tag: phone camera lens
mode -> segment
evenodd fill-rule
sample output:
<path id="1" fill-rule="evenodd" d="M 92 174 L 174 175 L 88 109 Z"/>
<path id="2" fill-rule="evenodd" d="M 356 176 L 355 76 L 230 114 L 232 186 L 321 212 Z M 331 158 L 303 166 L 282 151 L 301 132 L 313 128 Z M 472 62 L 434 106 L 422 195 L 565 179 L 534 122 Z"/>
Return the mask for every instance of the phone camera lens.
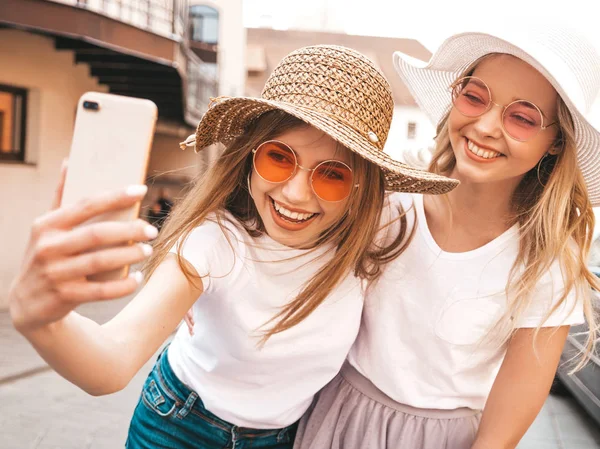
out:
<path id="1" fill-rule="evenodd" d="M 97 102 L 91 101 L 84 101 L 83 104 L 83 108 L 89 110 L 95 111 L 99 110 L 99 105 Z"/>

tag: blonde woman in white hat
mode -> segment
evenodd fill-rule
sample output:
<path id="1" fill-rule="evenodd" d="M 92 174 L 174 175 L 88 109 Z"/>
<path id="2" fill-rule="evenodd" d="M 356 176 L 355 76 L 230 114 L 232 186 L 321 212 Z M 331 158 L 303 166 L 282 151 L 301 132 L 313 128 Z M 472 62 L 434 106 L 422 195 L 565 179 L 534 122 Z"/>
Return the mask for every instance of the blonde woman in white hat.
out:
<path id="1" fill-rule="evenodd" d="M 88 200 L 78 206 L 57 208 L 37 221 L 23 266 L 8 298 L 14 324 L 57 372 L 92 395 L 105 395 L 122 389 L 171 334 L 192 304 L 196 320 L 194 337 L 181 328 L 148 377 L 133 416 L 126 446 L 130 448 L 288 448 L 292 445 L 296 422 L 310 405 L 314 394 L 335 376 L 342 365 L 358 331 L 363 303 L 363 281 L 377 278 L 381 261 L 401 251 L 406 228 L 401 219 L 393 234 L 381 230 L 380 246 L 371 244 L 379 231 L 386 190 L 443 193 L 455 187 L 458 182 L 395 162 L 383 153 L 394 107 L 390 87 L 382 74 L 366 57 L 345 47 L 317 46 L 296 50 L 281 61 L 268 80 L 261 98 L 218 98 L 200 122 L 194 139 L 197 150 L 217 142 L 226 143 L 223 152 L 203 181 L 197 183 L 177 206 L 158 237 L 148 265 L 147 283 L 122 312 L 102 326 L 71 311 L 80 303 L 122 296 L 135 290 L 139 276 L 105 283 L 88 282 L 84 276 L 139 261 L 153 248 L 126 243 L 157 237 L 152 227 L 146 234 L 144 224 L 83 223 L 100 213 L 140 201 L 144 188 Z"/>
<path id="2" fill-rule="evenodd" d="M 462 185 L 443 197 L 397 193 L 392 200 L 414 210 L 408 221 L 417 228 L 407 249 L 389 265 L 367 296 L 360 332 L 342 372 L 322 392 L 299 426 L 296 449 L 500 449 L 515 448 L 537 415 L 548 394 L 570 326 L 587 321 L 591 330 L 586 346 L 586 355 L 591 354 L 598 329 L 592 310 L 590 286 L 599 290 L 598 279 L 585 267 L 595 222 L 591 206 L 600 206 L 600 134 L 585 118 L 600 88 L 600 58 L 590 44 L 571 33 L 553 28 L 538 34 L 525 27 L 526 33 L 462 33 L 448 38 L 425 67 L 401 53 L 393 55 L 397 71 L 431 121 L 438 124 L 436 146 L 429 171 L 459 179 Z"/>

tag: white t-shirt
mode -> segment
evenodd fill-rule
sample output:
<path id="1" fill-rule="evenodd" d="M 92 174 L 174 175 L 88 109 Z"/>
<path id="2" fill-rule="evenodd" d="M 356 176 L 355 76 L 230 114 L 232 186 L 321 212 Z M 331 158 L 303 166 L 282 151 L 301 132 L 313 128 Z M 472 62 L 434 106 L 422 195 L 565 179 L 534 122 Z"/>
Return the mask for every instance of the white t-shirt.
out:
<path id="1" fill-rule="evenodd" d="M 347 276 L 328 298 L 302 322 L 283 332 L 273 335 L 262 348 L 257 347 L 261 334 L 257 331 L 285 305 L 295 298 L 310 278 L 335 257 L 333 247 L 320 248 L 312 252 L 285 247 L 268 237 L 252 238 L 242 228 L 222 219 L 229 232 L 224 233 L 216 222 L 207 221 L 191 232 L 183 247 L 183 256 L 203 278 L 204 291 L 193 307 L 194 335 L 190 336 L 186 325 L 180 327 L 168 351 L 169 362 L 178 378 L 197 393 L 208 410 L 221 418 L 238 426 L 260 429 L 282 428 L 296 422 L 310 405 L 314 395 L 338 373 L 358 332 L 364 297 L 362 283 L 352 275 Z M 170 252 L 176 252 L 176 244 Z"/>
<path id="2" fill-rule="evenodd" d="M 397 402 L 419 408 L 452 409 L 463 407 L 482 410 L 506 352 L 506 347 L 483 337 L 506 309 L 506 283 L 517 254 L 519 233 L 517 225 L 482 247 L 464 253 L 448 253 L 439 248 L 428 229 L 424 212 L 422 194 L 394 194 L 391 200 L 401 203 L 406 209 L 416 208 L 417 223 L 414 238 L 404 253 L 387 265 L 380 279 L 367 293 L 359 335 L 349 354 L 350 363 L 381 390 Z M 537 285 L 532 305 L 515 326 L 524 327 L 569 325 L 583 322 L 582 306 L 571 290 L 566 301 L 545 323 L 540 323 L 552 304 L 563 292 L 563 282 L 558 262 L 554 264 Z M 410 224 L 414 223 L 415 214 L 412 209 L 407 216 Z"/>

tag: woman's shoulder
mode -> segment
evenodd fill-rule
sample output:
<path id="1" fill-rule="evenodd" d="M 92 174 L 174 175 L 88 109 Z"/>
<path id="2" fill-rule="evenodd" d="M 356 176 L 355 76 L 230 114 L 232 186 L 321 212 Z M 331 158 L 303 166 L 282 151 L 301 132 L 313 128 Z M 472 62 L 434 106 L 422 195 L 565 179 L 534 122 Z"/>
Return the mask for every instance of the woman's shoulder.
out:
<path id="1" fill-rule="evenodd" d="M 225 212 L 209 213 L 202 221 L 189 231 L 183 232 L 175 244 L 170 248 L 169 252 L 177 254 L 193 266 L 196 271 L 203 279 L 204 291 L 207 292 L 224 285 L 223 281 L 232 282 L 232 278 L 227 276 L 233 273 L 245 251 L 244 234 L 248 235 L 241 225 L 231 214 Z"/>
<path id="2" fill-rule="evenodd" d="M 235 247 L 245 242 L 246 239 L 250 237 L 235 217 L 225 210 L 208 214 L 204 220 L 186 234 L 183 235 L 179 242 L 183 246 L 187 247 L 200 245 L 205 248 L 210 247 L 219 247 L 225 245 L 231 247 Z"/>
<path id="3" fill-rule="evenodd" d="M 574 240 L 570 239 L 566 246 L 560 254 L 556 254 L 552 261 L 547 266 L 540 278 L 538 285 L 542 287 L 550 286 L 555 288 L 560 291 L 565 285 L 570 283 L 569 279 L 573 278 L 573 273 L 569 273 L 569 267 L 574 268 L 574 265 L 568 261 L 579 260 L 579 253 L 581 250 Z"/>
<path id="4" fill-rule="evenodd" d="M 415 222 L 414 203 L 414 194 L 397 192 L 388 192 L 385 197 L 379 224 L 379 230 L 375 239 L 376 244 L 380 246 L 386 246 L 392 243 L 404 228 L 411 229 Z"/>
<path id="5" fill-rule="evenodd" d="M 589 294 L 589 286 L 572 281 L 572 275 L 558 257 L 549 266 L 541 276 L 533 291 L 533 297 L 524 312 L 522 317 L 517 321 L 517 327 L 537 327 L 541 322 L 541 326 L 554 326 L 578 324 L 584 322 L 583 311 L 583 295 Z"/>

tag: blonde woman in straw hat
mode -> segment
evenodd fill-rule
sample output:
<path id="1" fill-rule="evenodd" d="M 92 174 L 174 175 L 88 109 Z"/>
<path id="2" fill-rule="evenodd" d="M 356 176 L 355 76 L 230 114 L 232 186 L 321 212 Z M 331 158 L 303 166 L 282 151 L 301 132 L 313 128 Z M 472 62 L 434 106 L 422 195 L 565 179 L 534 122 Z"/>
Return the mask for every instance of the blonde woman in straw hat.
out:
<path id="1" fill-rule="evenodd" d="M 429 118 L 438 124 L 436 146 L 429 171 L 459 179 L 462 185 L 442 197 L 395 193 L 390 200 L 416 212 L 406 215 L 415 235 L 405 251 L 388 265 L 367 296 L 361 329 L 342 372 L 322 392 L 300 424 L 295 448 L 306 448 L 478 449 L 515 448 L 537 415 L 548 394 L 570 326 L 586 320 L 591 331 L 579 367 L 592 352 L 598 328 L 593 312 L 590 287 L 600 290 L 598 279 L 585 267 L 594 228 L 593 206 L 600 206 L 600 134 L 585 118 L 600 89 L 600 58 L 592 46 L 569 31 L 553 28 L 536 33 L 530 26 L 513 28 L 522 32 L 466 33 L 449 37 L 424 68 L 400 52 L 393 55 L 397 71 Z"/>
<path id="2" fill-rule="evenodd" d="M 444 194 L 458 182 L 398 163 L 382 153 L 394 111 L 391 90 L 384 76 L 369 60 L 353 50 L 332 46 L 315 46 L 296 50 L 281 61 L 268 80 L 261 98 L 218 98 L 199 124 L 194 141 L 197 150 L 221 141 L 226 147 L 210 171 L 175 208 L 154 245 L 147 269 L 147 283 L 125 309 L 102 327 L 72 311 L 79 303 L 118 297 L 134 291 L 139 276 L 99 285 L 80 279 L 85 275 L 136 262 L 152 251 L 148 245 L 127 246 L 125 242 L 147 240 L 157 236 L 151 227 L 148 233 L 141 224 L 119 225 L 100 223 L 72 228 L 97 214 L 140 201 L 144 188 L 87 200 L 86 205 L 57 209 L 39 219 L 21 272 L 9 295 L 13 323 L 58 373 L 93 395 L 104 395 L 121 390 L 175 329 L 192 305 L 197 323 L 192 337 L 183 326 L 157 362 L 146 381 L 132 419 L 127 442 L 127 448 L 212 448 L 237 447 L 286 448 L 292 445 L 296 423 L 309 406 L 315 394 L 338 373 L 358 332 L 363 303 L 363 282 L 377 277 L 381 263 L 402 251 L 407 227 L 400 214 L 386 208 L 385 190 Z M 396 217 L 401 218 L 386 230 L 381 227 Z M 119 248 L 103 249 L 107 243 Z"/>

